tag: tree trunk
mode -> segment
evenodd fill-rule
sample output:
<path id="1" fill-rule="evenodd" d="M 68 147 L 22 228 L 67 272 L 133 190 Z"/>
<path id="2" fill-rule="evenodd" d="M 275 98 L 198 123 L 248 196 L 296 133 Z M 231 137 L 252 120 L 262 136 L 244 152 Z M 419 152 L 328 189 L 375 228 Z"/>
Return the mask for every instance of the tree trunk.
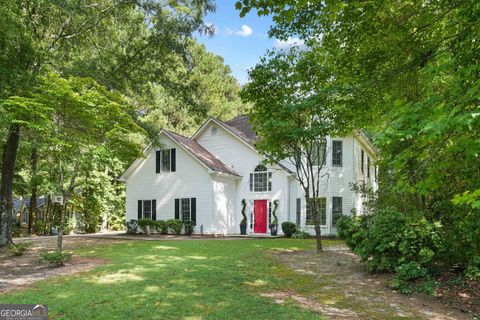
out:
<path id="1" fill-rule="evenodd" d="M 46 234 L 48 229 L 48 234 L 50 234 L 51 226 L 51 211 L 52 203 L 51 196 L 50 193 L 47 197 L 47 201 L 44 218 L 44 234 Z"/>
<path id="2" fill-rule="evenodd" d="M 11 231 L 13 205 L 12 200 L 14 172 L 16 159 L 20 137 L 20 127 L 17 125 L 12 125 L 9 130 L 6 143 L 4 147 L 2 158 L 2 164 L 0 186 L 0 246 L 2 246 L 13 243 Z"/>
<path id="3" fill-rule="evenodd" d="M 57 245 L 57 251 L 61 253 L 62 251 L 63 239 L 63 235 L 65 224 L 65 218 L 67 207 L 68 199 L 65 195 L 64 198 L 64 202 L 63 206 L 59 206 L 60 218 L 60 224 L 58 232 Z"/>
<path id="4" fill-rule="evenodd" d="M 37 166 L 38 154 L 37 149 L 35 146 L 32 151 L 31 158 L 31 174 L 32 172 L 31 181 L 31 193 L 29 213 L 28 220 L 28 232 L 30 236 L 32 234 L 32 230 L 34 215 L 36 219 L 36 217 L 35 212 L 36 214 L 37 200 L 37 180 L 36 182 Z"/>
<path id="5" fill-rule="evenodd" d="M 321 253 L 323 250 L 322 242 L 321 237 L 321 229 L 318 209 L 317 200 L 313 198 L 313 201 L 309 201 L 310 197 L 306 195 L 306 199 L 307 207 L 309 202 L 313 202 L 313 205 L 311 205 L 311 209 L 313 214 L 314 225 L 315 235 L 316 241 L 317 253 Z"/>

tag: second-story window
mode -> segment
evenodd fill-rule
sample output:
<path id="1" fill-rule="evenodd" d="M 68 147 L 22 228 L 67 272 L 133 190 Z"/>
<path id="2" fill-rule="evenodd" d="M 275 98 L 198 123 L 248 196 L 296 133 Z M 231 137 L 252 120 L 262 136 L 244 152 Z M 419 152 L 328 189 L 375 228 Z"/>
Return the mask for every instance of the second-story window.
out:
<path id="1" fill-rule="evenodd" d="M 272 173 L 267 171 L 267 169 L 264 165 L 260 164 L 255 168 L 253 173 L 250 173 L 250 191 L 255 192 L 262 192 L 271 191 L 272 187 Z"/>
<path id="2" fill-rule="evenodd" d="M 343 145 L 342 141 L 338 140 L 333 140 L 332 143 L 332 166 L 342 167 L 343 157 Z"/>

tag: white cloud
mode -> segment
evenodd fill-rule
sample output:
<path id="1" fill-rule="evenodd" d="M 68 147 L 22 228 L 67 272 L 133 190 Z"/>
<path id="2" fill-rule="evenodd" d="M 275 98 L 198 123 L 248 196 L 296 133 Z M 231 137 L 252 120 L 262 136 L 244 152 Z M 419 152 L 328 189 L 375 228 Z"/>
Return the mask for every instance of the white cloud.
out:
<path id="1" fill-rule="evenodd" d="M 274 42 L 274 47 L 278 49 L 286 49 L 294 47 L 299 47 L 301 48 L 305 46 L 305 42 L 297 37 L 290 37 L 286 40 L 282 40 L 276 39 Z"/>
<path id="2" fill-rule="evenodd" d="M 237 30 L 227 29 L 226 32 L 229 35 L 238 35 L 243 37 L 247 37 L 253 34 L 253 30 L 250 26 L 246 25 L 242 25 L 241 28 L 241 30 Z"/>

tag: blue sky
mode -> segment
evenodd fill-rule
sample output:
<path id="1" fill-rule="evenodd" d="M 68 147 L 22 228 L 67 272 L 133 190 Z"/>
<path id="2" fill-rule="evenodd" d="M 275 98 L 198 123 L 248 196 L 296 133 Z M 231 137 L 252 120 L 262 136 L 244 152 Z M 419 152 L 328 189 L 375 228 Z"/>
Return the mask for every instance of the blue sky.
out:
<path id="1" fill-rule="evenodd" d="M 289 45 L 296 40 L 281 42 L 275 39 L 269 39 L 267 33 L 272 22 L 271 17 L 258 17 L 256 12 L 252 12 L 243 18 L 239 18 L 239 11 L 235 10 L 235 0 L 218 0 L 216 12 L 208 14 L 205 18 L 205 22 L 213 24 L 217 30 L 213 37 L 196 35 L 198 41 L 206 46 L 207 50 L 215 53 L 221 56 L 225 59 L 225 63 L 229 65 L 235 78 L 242 84 L 246 83 L 248 80 L 247 70 L 256 65 L 260 58 L 265 54 L 267 50 L 276 47 L 284 47 Z"/>

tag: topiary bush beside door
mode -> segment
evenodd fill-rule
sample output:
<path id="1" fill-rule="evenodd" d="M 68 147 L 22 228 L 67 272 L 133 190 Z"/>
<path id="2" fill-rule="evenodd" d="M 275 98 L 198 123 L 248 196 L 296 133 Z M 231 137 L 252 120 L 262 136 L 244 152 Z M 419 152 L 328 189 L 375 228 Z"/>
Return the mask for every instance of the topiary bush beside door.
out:
<path id="1" fill-rule="evenodd" d="M 273 201 L 274 207 L 272 213 L 273 219 L 269 227 L 270 227 L 271 234 L 272 236 L 276 236 L 278 231 L 278 219 L 276 213 L 278 208 L 279 202 L 279 200 L 277 199 Z"/>
<path id="2" fill-rule="evenodd" d="M 245 199 L 242 199 L 241 203 L 242 205 L 242 210 L 241 212 L 243 217 L 240 223 L 240 234 L 242 235 L 246 235 L 247 223 L 247 217 L 245 213 L 246 203 Z"/>

